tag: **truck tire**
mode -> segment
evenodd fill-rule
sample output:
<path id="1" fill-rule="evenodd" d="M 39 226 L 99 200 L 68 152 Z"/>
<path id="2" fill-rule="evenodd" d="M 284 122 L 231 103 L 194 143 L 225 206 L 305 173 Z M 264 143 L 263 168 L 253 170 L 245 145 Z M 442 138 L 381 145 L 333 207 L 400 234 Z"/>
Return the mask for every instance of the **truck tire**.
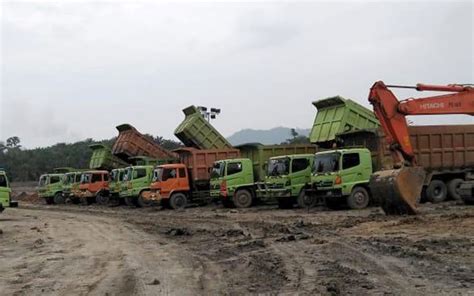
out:
<path id="1" fill-rule="evenodd" d="M 137 202 L 138 206 L 142 208 L 148 207 L 152 206 L 153 202 L 149 200 L 144 199 L 143 195 L 141 194 L 144 192 L 141 192 L 138 197 Z"/>
<path id="2" fill-rule="evenodd" d="M 306 195 L 305 190 L 301 191 L 297 199 L 297 203 L 300 208 L 312 208 L 316 206 L 317 202 L 317 201 L 316 197 L 312 196 Z"/>
<path id="3" fill-rule="evenodd" d="M 124 198 L 124 201 L 127 206 L 131 207 L 135 207 L 137 206 L 136 201 L 137 200 L 133 197 L 130 197 L 128 196 Z"/>
<path id="4" fill-rule="evenodd" d="M 242 190 L 239 190 L 234 194 L 233 201 L 235 207 L 238 208 L 247 208 L 251 207 L 252 203 L 252 195 L 249 191 L 245 189 L 240 189 Z"/>
<path id="5" fill-rule="evenodd" d="M 426 189 L 426 197 L 429 202 L 434 203 L 439 203 L 444 201 L 447 197 L 447 187 L 446 185 L 443 181 L 439 180 L 432 180 Z"/>
<path id="6" fill-rule="evenodd" d="M 104 192 L 99 192 L 96 196 L 96 203 L 100 205 L 107 205 L 109 201 L 109 195 Z"/>
<path id="7" fill-rule="evenodd" d="M 369 203 L 370 199 L 370 197 L 366 189 L 362 187 L 355 187 L 347 198 L 347 202 L 348 206 L 352 209 L 363 209 L 367 207 Z"/>
<path id="8" fill-rule="evenodd" d="M 64 196 L 60 193 L 56 193 L 54 197 L 54 204 L 65 204 L 65 200 Z"/>
<path id="9" fill-rule="evenodd" d="M 463 179 L 457 178 L 456 179 L 450 180 L 447 185 L 447 188 L 449 197 L 453 199 L 454 200 L 462 200 L 462 198 L 459 193 L 458 190 L 460 186 L 464 181 Z"/>
<path id="10" fill-rule="evenodd" d="M 169 204 L 172 209 L 176 210 L 185 208 L 187 204 L 187 198 L 185 194 L 181 193 L 175 193 L 170 197 Z"/>

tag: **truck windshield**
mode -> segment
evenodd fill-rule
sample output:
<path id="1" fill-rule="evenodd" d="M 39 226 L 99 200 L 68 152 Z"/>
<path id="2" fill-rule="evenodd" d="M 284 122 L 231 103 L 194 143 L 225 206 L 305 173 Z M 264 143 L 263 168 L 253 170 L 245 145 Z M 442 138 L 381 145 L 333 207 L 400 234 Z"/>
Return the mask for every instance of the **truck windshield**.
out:
<path id="1" fill-rule="evenodd" d="M 214 163 L 211 173 L 211 178 L 216 178 L 223 177 L 224 175 L 224 170 L 225 166 L 223 162 L 218 162 Z"/>
<path id="2" fill-rule="evenodd" d="M 126 168 L 125 171 L 123 178 L 123 181 L 130 181 L 132 180 L 132 176 L 133 170 L 132 168 Z"/>
<path id="3" fill-rule="evenodd" d="M 335 172 L 339 170 L 339 162 L 340 154 L 338 153 L 331 153 L 327 154 L 320 154 L 315 156 L 314 169 L 313 173 L 316 174 L 324 173 Z"/>
<path id="4" fill-rule="evenodd" d="M 41 187 L 47 185 L 47 183 L 48 177 L 46 176 L 41 176 L 39 182 L 39 186 Z"/>
<path id="5" fill-rule="evenodd" d="M 74 181 L 74 174 L 67 174 L 64 179 L 64 183 L 65 185 L 72 184 Z"/>
<path id="6" fill-rule="evenodd" d="M 110 177 L 111 181 L 115 182 L 119 180 L 119 171 L 115 170 L 114 170 L 110 173 Z"/>
<path id="7" fill-rule="evenodd" d="M 89 183 L 90 183 L 92 175 L 93 174 L 83 174 L 81 178 L 81 182 L 82 184 Z"/>
<path id="8" fill-rule="evenodd" d="M 162 174 L 163 172 L 163 168 L 158 168 L 153 171 L 153 176 L 152 180 L 153 182 L 160 181 L 161 179 Z"/>
<path id="9" fill-rule="evenodd" d="M 0 175 L 0 187 L 8 187 L 8 185 L 7 180 L 5 175 L 1 174 Z"/>
<path id="10" fill-rule="evenodd" d="M 280 158 L 276 159 L 270 159 L 268 164 L 268 168 L 267 175 L 270 176 L 277 176 L 288 175 L 289 173 L 289 167 L 290 159 L 288 158 Z"/>

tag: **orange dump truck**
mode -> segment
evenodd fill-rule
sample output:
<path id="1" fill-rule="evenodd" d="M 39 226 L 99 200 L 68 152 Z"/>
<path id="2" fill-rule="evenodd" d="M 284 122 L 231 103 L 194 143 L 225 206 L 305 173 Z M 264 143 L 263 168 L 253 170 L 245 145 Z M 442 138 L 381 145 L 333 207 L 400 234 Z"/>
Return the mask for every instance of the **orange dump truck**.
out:
<path id="1" fill-rule="evenodd" d="M 210 172 L 215 161 L 226 159 L 231 159 L 240 157 L 240 151 L 237 149 L 224 149 L 200 150 L 193 148 L 183 148 L 174 150 L 179 156 L 180 163 L 160 165 L 155 168 L 151 185 L 151 190 L 145 197 L 151 202 L 159 202 L 164 206 L 168 206 L 173 209 L 180 209 L 185 207 L 190 202 L 201 204 L 205 204 L 211 201 L 210 192 Z"/>
<path id="2" fill-rule="evenodd" d="M 132 157 L 139 156 L 144 156 L 159 160 L 174 159 L 178 156 L 174 153 L 165 149 L 156 143 L 150 138 L 140 133 L 136 128 L 129 124 L 123 124 L 116 127 L 119 132 L 119 135 L 112 148 L 112 153 L 121 159 L 128 162 Z"/>
<path id="3" fill-rule="evenodd" d="M 106 204 L 108 201 L 110 193 L 109 184 L 110 177 L 108 171 L 102 170 L 95 171 L 87 171 L 82 174 L 81 181 L 79 186 L 79 190 L 78 197 L 83 204 L 90 204 L 94 202 L 101 204 Z"/>

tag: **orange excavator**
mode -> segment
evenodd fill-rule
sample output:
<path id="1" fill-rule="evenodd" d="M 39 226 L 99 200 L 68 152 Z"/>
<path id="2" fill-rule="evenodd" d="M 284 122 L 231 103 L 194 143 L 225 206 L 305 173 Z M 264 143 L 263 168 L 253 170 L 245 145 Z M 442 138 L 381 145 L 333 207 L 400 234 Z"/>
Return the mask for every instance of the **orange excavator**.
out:
<path id="1" fill-rule="evenodd" d="M 394 161 L 394 170 L 378 171 L 372 175 L 369 185 L 374 196 L 378 196 L 382 208 L 387 215 L 395 215 L 416 214 L 426 173 L 422 167 L 418 166 L 410 139 L 406 117 L 408 115 L 466 114 L 474 117 L 474 90 L 473 85 L 464 85 L 454 84 L 445 86 L 420 84 L 412 86 L 386 85 L 381 81 L 374 84 L 370 90 L 369 100 L 382 127 Z M 447 94 L 422 98 L 410 98 L 399 102 L 389 88 L 408 88 L 420 91 L 427 91 L 450 92 Z"/>

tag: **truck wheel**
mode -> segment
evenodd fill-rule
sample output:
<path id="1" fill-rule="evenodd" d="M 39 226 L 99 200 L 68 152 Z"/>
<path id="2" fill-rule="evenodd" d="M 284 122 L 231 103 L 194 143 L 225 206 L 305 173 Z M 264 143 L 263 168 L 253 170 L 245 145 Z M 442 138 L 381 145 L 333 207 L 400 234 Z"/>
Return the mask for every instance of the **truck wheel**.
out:
<path id="1" fill-rule="evenodd" d="M 54 204 L 65 204 L 65 200 L 64 196 L 60 193 L 56 193 L 54 197 Z"/>
<path id="2" fill-rule="evenodd" d="M 149 207 L 151 206 L 153 202 L 149 200 L 144 198 L 142 193 L 141 192 L 139 196 L 138 195 L 137 203 L 139 207 L 141 207 L 146 208 L 144 207 Z"/>
<path id="3" fill-rule="evenodd" d="M 447 196 L 447 187 L 445 183 L 443 181 L 439 180 L 432 180 L 428 186 L 426 190 L 426 194 L 427 200 L 433 203 L 437 203 L 441 202 L 445 200 Z"/>
<path id="4" fill-rule="evenodd" d="M 454 199 L 455 200 L 462 200 L 462 198 L 459 193 L 458 191 L 460 186 L 464 181 L 463 179 L 458 178 L 456 179 L 450 180 L 447 185 L 448 195 L 449 193 L 450 198 Z"/>
<path id="5" fill-rule="evenodd" d="M 137 200 L 133 197 L 125 197 L 124 200 L 126 205 L 130 207 L 135 207 L 137 206 L 136 201 Z"/>
<path id="6" fill-rule="evenodd" d="M 293 207 L 293 199 L 289 197 L 278 198 L 278 207 L 281 209 L 292 209 Z"/>
<path id="7" fill-rule="evenodd" d="M 187 198 L 185 194 L 181 193 L 175 193 L 170 197 L 169 204 L 172 209 L 176 210 L 185 208 L 187 204 Z"/>
<path id="8" fill-rule="evenodd" d="M 347 201 L 348 206 L 352 209 L 363 209 L 367 207 L 369 203 L 369 195 L 366 189 L 362 187 L 355 187 L 352 191 L 350 195 L 348 196 Z"/>
<path id="9" fill-rule="evenodd" d="M 54 204 L 54 197 L 47 197 L 46 196 L 45 201 L 47 205 L 51 205 Z"/>
<path id="10" fill-rule="evenodd" d="M 317 201 L 316 197 L 307 195 L 303 189 L 299 195 L 297 199 L 298 206 L 301 208 L 312 208 L 316 206 Z"/>
<path id="11" fill-rule="evenodd" d="M 100 205 L 107 205 L 109 201 L 109 195 L 103 192 L 101 192 L 97 194 L 96 199 L 96 203 Z"/>
<path id="12" fill-rule="evenodd" d="M 245 189 L 241 189 L 236 192 L 233 198 L 233 202 L 236 208 L 249 208 L 252 204 L 252 195 L 249 191 Z"/>

